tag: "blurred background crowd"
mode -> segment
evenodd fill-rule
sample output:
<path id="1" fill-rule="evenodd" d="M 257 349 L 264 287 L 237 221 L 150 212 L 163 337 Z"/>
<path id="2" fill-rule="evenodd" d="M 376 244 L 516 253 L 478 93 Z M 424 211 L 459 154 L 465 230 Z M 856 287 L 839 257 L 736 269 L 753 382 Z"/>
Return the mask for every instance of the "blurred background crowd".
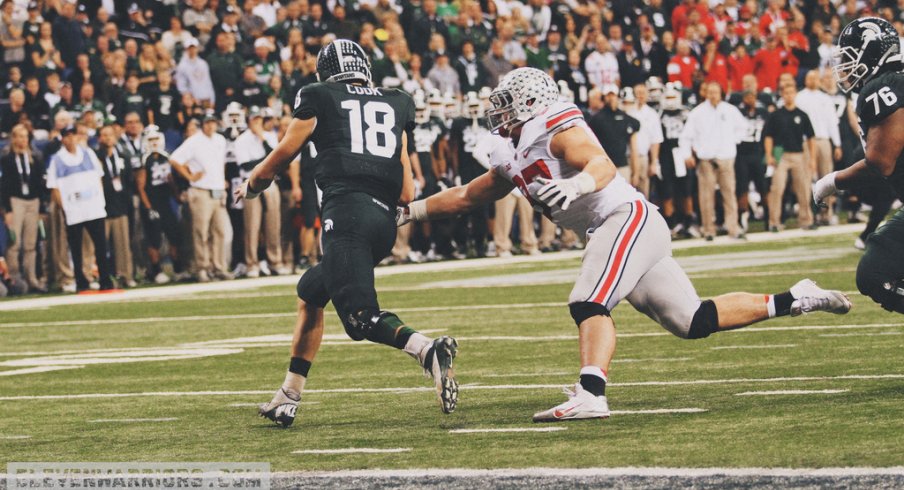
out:
<path id="1" fill-rule="evenodd" d="M 420 198 L 485 172 L 489 150 L 501 141 L 485 129 L 483 117 L 490 89 L 512 68 L 528 66 L 545 70 L 558 81 L 562 98 L 577 105 L 624 177 L 658 205 L 678 238 L 726 235 L 739 240 L 751 228 L 777 231 L 789 225 L 805 228 L 868 219 L 878 222 L 895 200 L 881 191 L 842 197 L 821 211 L 810 207 L 810 181 L 863 157 L 851 99 L 837 91 L 830 70 L 835 40 L 844 24 L 859 16 L 881 16 L 904 30 L 904 0 L 765 0 L 609 0 L 284 0 L 5 0 L 0 8 L 0 214 L 0 294 L 132 287 L 143 282 L 200 281 L 297 272 L 317 262 L 318 200 L 310 165 L 317 149 L 309 147 L 260 202 L 233 205 L 227 197 L 288 126 L 296 91 L 315 80 L 316 53 L 335 37 L 355 40 L 372 56 L 374 84 L 404 89 L 416 97 L 419 125 L 412 136 Z M 495 205 L 452 220 L 402 228 L 391 262 L 409 262 L 580 248 L 584 237 L 558 229 L 515 192 Z"/>

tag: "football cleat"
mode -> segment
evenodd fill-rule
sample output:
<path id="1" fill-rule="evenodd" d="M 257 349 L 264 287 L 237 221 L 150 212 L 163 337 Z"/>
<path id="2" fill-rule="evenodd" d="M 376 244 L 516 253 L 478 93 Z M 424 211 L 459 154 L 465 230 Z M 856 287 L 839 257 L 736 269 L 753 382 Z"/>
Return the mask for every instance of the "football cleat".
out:
<path id="1" fill-rule="evenodd" d="M 457 342 L 453 337 L 444 336 L 434 340 L 425 357 L 424 367 L 425 373 L 434 380 L 437 396 L 444 414 L 452 413 L 456 408 L 458 397 L 458 384 L 454 377 L 454 371 L 452 367 L 452 363 L 457 354 Z"/>
<path id="2" fill-rule="evenodd" d="M 259 415 L 272 421 L 284 428 L 290 427 L 294 421 L 300 399 L 300 394 L 280 388 L 269 403 L 259 405 Z"/>
<path id="3" fill-rule="evenodd" d="M 829 290 L 825 290 L 817 286 L 816 283 L 809 279 L 803 279 L 789 289 L 794 299 L 791 306 L 790 313 L 791 316 L 796 316 L 817 311 L 823 311 L 836 314 L 847 314 L 853 305 L 847 296 L 839 291 Z"/>
<path id="4" fill-rule="evenodd" d="M 607 400 L 605 396 L 595 396 L 586 390 L 577 382 L 574 392 L 566 386 L 563 391 L 569 397 L 567 401 L 548 410 L 533 414 L 533 422 L 551 422 L 588 419 L 604 419 L 610 416 Z"/>

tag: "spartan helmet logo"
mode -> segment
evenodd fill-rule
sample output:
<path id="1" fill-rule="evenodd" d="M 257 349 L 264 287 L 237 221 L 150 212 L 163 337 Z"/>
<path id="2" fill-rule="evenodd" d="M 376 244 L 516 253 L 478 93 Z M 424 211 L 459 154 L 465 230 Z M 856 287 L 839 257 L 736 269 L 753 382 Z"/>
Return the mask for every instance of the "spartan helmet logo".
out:
<path id="1" fill-rule="evenodd" d="M 876 24 L 871 22 L 866 22 L 861 24 L 861 27 L 864 29 L 861 35 L 863 42 L 863 46 L 866 46 L 868 43 L 881 36 L 882 32 L 880 27 Z"/>

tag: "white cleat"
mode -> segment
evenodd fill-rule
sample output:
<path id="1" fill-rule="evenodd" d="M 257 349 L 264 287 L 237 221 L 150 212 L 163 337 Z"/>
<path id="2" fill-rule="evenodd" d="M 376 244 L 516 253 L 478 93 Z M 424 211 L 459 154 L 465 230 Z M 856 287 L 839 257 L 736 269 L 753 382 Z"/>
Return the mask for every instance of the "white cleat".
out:
<path id="1" fill-rule="evenodd" d="M 426 373 L 434 380 L 437 396 L 444 414 L 452 413 L 456 409 L 458 397 L 458 384 L 454 377 L 454 371 L 452 367 L 452 363 L 457 354 L 457 342 L 453 337 L 444 336 L 434 340 L 426 355 L 424 368 Z"/>
<path id="2" fill-rule="evenodd" d="M 817 311 L 822 311 L 837 314 L 845 314 L 849 312 L 852 307 L 852 303 L 847 296 L 839 291 L 827 290 L 818 287 L 815 282 L 809 279 L 803 279 L 789 289 L 794 299 L 791 306 L 790 313 L 791 316 L 797 316 Z"/>
<path id="3" fill-rule="evenodd" d="M 586 390 L 577 382 L 574 392 L 567 388 L 563 390 L 569 399 L 565 402 L 550 409 L 533 415 L 533 422 L 550 422 L 589 419 L 604 419 L 610 416 L 607 400 L 605 396 L 595 396 Z"/>
<path id="4" fill-rule="evenodd" d="M 280 388 L 269 403 L 259 405 L 259 415 L 269 419 L 284 428 L 290 427 L 294 421 L 300 399 L 300 394 L 283 388 Z"/>

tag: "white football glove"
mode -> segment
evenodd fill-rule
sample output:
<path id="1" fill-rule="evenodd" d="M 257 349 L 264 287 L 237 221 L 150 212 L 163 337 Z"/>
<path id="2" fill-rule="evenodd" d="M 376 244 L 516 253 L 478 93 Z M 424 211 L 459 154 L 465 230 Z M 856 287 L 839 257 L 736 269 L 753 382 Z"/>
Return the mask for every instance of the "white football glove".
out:
<path id="1" fill-rule="evenodd" d="M 410 213 L 408 206 L 397 206 L 396 221 L 397 227 L 403 226 L 411 222 L 411 218 Z"/>
<path id="2" fill-rule="evenodd" d="M 536 198 L 551 208 L 557 206 L 563 211 L 568 209 L 572 202 L 581 196 L 596 191 L 596 180 L 589 174 L 581 172 L 577 175 L 568 179 L 548 179 L 540 177 L 533 180 L 542 186 L 537 192 Z"/>
<path id="3" fill-rule="evenodd" d="M 400 227 L 413 221 L 422 221 L 427 220 L 426 201 L 423 200 L 412 201 L 409 205 L 402 207 L 397 207 L 396 220 L 397 227 Z"/>
<path id="4" fill-rule="evenodd" d="M 812 185 L 812 193 L 815 204 L 820 207 L 825 207 L 826 205 L 823 201 L 828 197 L 833 195 L 837 192 L 835 181 L 837 172 L 832 172 L 821 178 Z"/>
<path id="5" fill-rule="evenodd" d="M 150 221 L 156 221 L 160 219 L 160 215 L 159 212 L 153 209 L 150 209 L 146 212 L 148 213 L 148 217 Z"/>

